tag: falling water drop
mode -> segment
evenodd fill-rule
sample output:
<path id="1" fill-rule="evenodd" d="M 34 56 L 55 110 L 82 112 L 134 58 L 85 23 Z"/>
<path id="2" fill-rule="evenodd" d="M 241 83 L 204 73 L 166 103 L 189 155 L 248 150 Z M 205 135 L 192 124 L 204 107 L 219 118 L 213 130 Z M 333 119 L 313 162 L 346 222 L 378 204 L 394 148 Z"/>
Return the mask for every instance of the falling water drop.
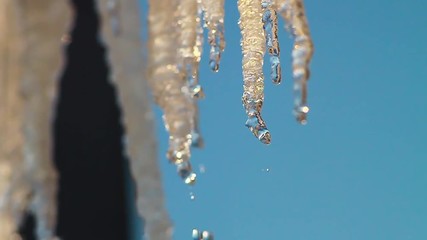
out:
<path id="1" fill-rule="evenodd" d="M 198 229 L 193 229 L 192 232 L 192 239 L 195 240 L 200 240 L 200 234 Z"/>
<path id="2" fill-rule="evenodd" d="M 195 200 L 195 194 L 192 192 L 190 192 L 190 200 L 193 200 L 191 201 Z"/>
<path id="3" fill-rule="evenodd" d="M 193 240 L 214 240 L 214 238 L 213 234 L 207 231 L 203 231 L 201 232 L 197 229 L 193 229 L 192 232 L 192 236 Z"/>
<path id="4" fill-rule="evenodd" d="M 199 167 L 200 174 L 201 172 L 202 174 L 206 172 L 206 166 L 202 164 L 200 164 Z"/>

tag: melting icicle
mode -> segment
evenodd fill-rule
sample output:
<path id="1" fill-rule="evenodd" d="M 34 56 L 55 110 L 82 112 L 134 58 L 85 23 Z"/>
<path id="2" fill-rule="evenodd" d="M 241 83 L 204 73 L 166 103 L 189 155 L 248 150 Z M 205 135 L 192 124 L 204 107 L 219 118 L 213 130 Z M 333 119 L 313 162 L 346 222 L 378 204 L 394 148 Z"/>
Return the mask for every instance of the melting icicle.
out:
<path id="1" fill-rule="evenodd" d="M 159 239 L 166 240 L 172 239 L 171 228 L 171 223 L 166 209 L 160 172 L 157 160 L 157 147 L 154 129 L 154 116 L 150 107 L 148 88 L 146 81 L 146 75 L 147 65 L 139 50 L 142 46 L 141 37 L 141 17 L 137 1 L 120 1 L 119 13 L 122 23 L 121 34 L 117 36 L 109 24 L 102 25 L 102 38 L 108 47 L 109 59 L 112 78 L 118 91 L 119 100 L 122 110 L 122 123 L 126 130 L 124 145 L 126 153 L 130 162 L 130 170 L 136 184 L 136 202 L 139 215 L 144 219 L 144 227 L 145 239 L 155 240 Z M 101 16 L 104 21 L 111 17 L 107 6 L 108 2 L 103 0 L 98 1 Z M 154 80 L 160 80 L 157 91 L 168 84 L 166 78 L 169 70 L 164 68 L 161 78 Z M 163 60 L 172 61 L 167 53 L 160 48 L 156 59 L 160 62 Z M 165 23 L 165 15 L 160 17 L 161 23 Z M 166 14 L 171 14 L 172 6 L 167 9 Z M 154 10 L 158 10 L 159 4 L 153 6 Z M 170 42 L 170 39 L 159 39 L 163 41 Z M 177 77 L 171 73 L 171 77 Z M 169 52 L 173 49 L 168 47 Z"/>
<path id="2" fill-rule="evenodd" d="M 280 13 L 287 23 L 287 28 L 291 33 L 294 38 L 294 45 L 292 54 L 293 60 L 293 75 L 294 81 L 295 103 L 294 113 L 295 113 L 297 121 L 302 124 L 307 124 L 307 113 L 309 112 L 309 108 L 307 105 L 307 82 L 309 78 L 309 64 L 311 60 L 313 52 L 313 45 L 309 30 L 308 23 L 305 14 L 303 2 L 302 0 L 275 0 Z"/>
<path id="3" fill-rule="evenodd" d="M 264 98 L 264 82 L 262 65 L 263 67 L 263 58 L 265 50 L 265 39 L 262 21 L 262 15 L 261 0 L 238 0 L 238 7 L 240 14 L 240 18 L 239 25 L 241 30 L 242 38 L 241 47 L 242 45 L 243 59 L 242 61 L 243 69 L 244 91 L 242 99 L 248 118 L 246 125 L 259 140 L 268 145 L 272 139 L 264 121 L 261 116 L 261 112 Z"/>
<path id="4" fill-rule="evenodd" d="M 192 167 L 189 162 L 190 155 L 190 147 L 192 140 L 192 131 L 194 127 L 194 116 L 195 112 L 192 98 L 188 94 L 188 82 L 179 74 L 185 71 L 191 78 L 193 75 L 193 48 L 195 44 L 195 24 L 187 22 L 194 22 L 197 11 L 195 2 L 189 1 L 181 4 L 178 10 L 183 11 L 180 16 L 186 16 L 185 13 L 194 12 L 187 18 L 182 17 L 179 22 L 181 28 L 186 29 L 179 36 L 175 30 L 176 19 L 174 17 L 177 6 L 171 3 L 155 0 L 150 0 L 149 23 L 149 32 L 150 38 L 149 45 L 149 50 L 150 70 L 148 79 L 156 102 L 162 109 L 164 114 L 163 118 L 166 128 L 169 133 L 169 147 L 167 155 L 169 160 L 180 168 L 182 163 L 187 163 L 188 167 Z M 185 46 L 181 45 L 179 49 L 180 53 L 178 58 L 176 51 L 177 38 L 187 41 Z M 187 24 L 191 26 L 193 30 L 187 29 Z M 178 68 L 177 61 L 181 64 L 181 68 Z M 187 40 L 187 35 L 192 35 L 194 32 L 194 36 L 189 36 Z M 183 68 L 186 64 L 191 66 Z M 194 177 L 192 182 L 196 182 Z"/>
<path id="5" fill-rule="evenodd" d="M 275 84 L 280 84 L 281 80 L 281 74 L 280 57 L 279 59 L 280 51 L 279 44 L 277 34 L 277 15 L 276 11 L 272 6 L 272 0 L 262 0 L 263 16 L 263 20 L 266 39 L 266 44 L 270 57 L 271 79 Z"/>
<path id="6" fill-rule="evenodd" d="M 198 79 L 199 71 L 198 73 L 199 63 L 201 58 L 203 37 L 201 32 L 200 25 L 201 21 L 198 15 L 198 3 L 194 0 L 182 0 L 178 6 L 177 14 L 178 16 L 178 43 L 179 44 L 178 51 L 178 68 L 184 78 L 188 81 L 189 91 L 192 97 L 197 98 L 203 97 L 202 89 L 198 83 Z"/>
<path id="7" fill-rule="evenodd" d="M 207 231 L 200 231 L 197 229 L 193 229 L 192 232 L 192 240 L 214 240 L 214 238 L 213 234 Z"/>
<path id="8" fill-rule="evenodd" d="M 225 46 L 224 35 L 224 0 L 202 0 L 203 9 L 205 12 L 205 17 L 206 25 L 208 29 L 208 40 L 211 47 L 210 52 L 210 56 L 209 65 L 212 71 L 218 72 L 219 67 L 221 55 L 224 50 Z"/>

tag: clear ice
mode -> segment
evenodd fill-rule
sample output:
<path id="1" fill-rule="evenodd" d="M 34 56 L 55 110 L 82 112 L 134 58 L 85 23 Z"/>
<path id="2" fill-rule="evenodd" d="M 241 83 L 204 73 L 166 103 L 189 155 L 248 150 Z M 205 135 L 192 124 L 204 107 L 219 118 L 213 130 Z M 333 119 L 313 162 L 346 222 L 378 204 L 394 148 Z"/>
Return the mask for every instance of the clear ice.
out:
<path id="1" fill-rule="evenodd" d="M 277 15 L 276 11 L 273 6 L 272 0 L 263 0 L 262 3 L 263 13 L 262 20 L 263 20 L 266 39 L 266 44 L 268 52 L 270 56 L 271 80 L 276 84 L 280 84 L 281 80 L 280 52 L 279 44 L 277 34 L 278 29 L 277 24 Z"/>
<path id="2" fill-rule="evenodd" d="M 269 144 L 271 140 L 271 136 L 261 115 L 261 112 L 264 99 L 264 78 L 262 68 L 265 49 L 262 43 L 265 43 L 269 55 L 270 63 L 270 75 L 272 82 L 278 85 L 281 81 L 280 50 L 277 35 L 277 12 L 279 12 L 286 22 L 287 28 L 291 33 L 294 38 L 294 44 L 292 56 L 295 102 L 294 112 L 299 123 L 306 124 L 307 114 L 309 110 L 307 103 L 307 83 L 309 76 L 309 65 L 313 51 L 313 46 L 305 14 L 302 0 L 238 0 L 238 7 L 240 14 L 240 19 L 239 23 L 241 31 L 242 37 L 241 43 L 243 56 L 242 64 L 243 68 L 244 93 L 242 98 L 244 107 L 248 116 L 246 125 L 259 140 L 265 144 Z"/>
<path id="3" fill-rule="evenodd" d="M 294 113 L 298 122 L 302 124 L 307 124 L 307 113 L 309 112 L 309 108 L 307 105 L 307 84 L 310 73 L 309 66 L 313 53 L 313 43 L 311 38 L 307 20 L 305 14 L 304 5 L 302 0 L 275 0 L 276 6 L 279 12 L 286 22 L 288 31 L 290 32 L 294 39 L 294 44 L 292 53 L 293 63 L 293 70 L 294 86 L 295 102 Z"/>
<path id="4" fill-rule="evenodd" d="M 265 123 L 261 116 L 261 112 L 264 99 L 264 87 L 263 64 L 263 60 L 265 49 L 265 38 L 262 19 L 263 12 L 261 2 L 261 0 L 238 0 L 238 7 L 240 14 L 239 26 L 240 26 L 242 37 L 241 44 L 243 55 L 242 65 L 243 71 L 244 91 L 242 99 L 248 118 L 246 122 L 246 125 L 251 131 L 262 143 L 269 144 L 271 140 L 270 132 L 267 128 Z"/>
<path id="5" fill-rule="evenodd" d="M 204 16 L 206 24 L 208 31 L 208 41 L 211 47 L 210 52 L 209 66 L 212 71 L 216 72 L 219 70 L 219 66 L 222 52 L 223 52 L 225 47 L 224 32 L 224 0 L 201 0 L 202 6 L 203 11 L 205 12 Z"/>

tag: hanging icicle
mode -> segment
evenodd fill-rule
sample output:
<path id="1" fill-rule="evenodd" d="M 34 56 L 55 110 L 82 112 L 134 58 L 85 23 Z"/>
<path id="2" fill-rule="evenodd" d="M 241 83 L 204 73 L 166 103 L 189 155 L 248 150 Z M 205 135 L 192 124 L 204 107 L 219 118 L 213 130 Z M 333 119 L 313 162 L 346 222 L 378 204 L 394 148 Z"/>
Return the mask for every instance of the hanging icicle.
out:
<path id="1" fill-rule="evenodd" d="M 305 14 L 304 6 L 302 0 L 276 0 L 276 7 L 286 22 L 288 31 L 290 32 L 294 39 L 294 45 L 292 54 L 293 60 L 293 75 L 294 81 L 295 103 L 294 113 L 298 122 L 304 125 L 307 123 L 307 113 L 309 112 L 309 108 L 307 105 L 307 83 L 310 73 L 309 66 L 313 53 L 313 43 L 310 34 L 307 20 Z"/>
<path id="2" fill-rule="evenodd" d="M 125 136 L 124 147 L 130 163 L 130 170 L 136 184 L 136 203 L 139 215 L 144 219 L 144 228 L 145 238 L 151 240 L 172 240 L 172 226 L 165 205 L 160 172 L 157 160 L 157 146 L 154 131 L 154 117 L 150 107 L 148 86 L 144 75 L 142 80 L 140 75 L 146 73 L 147 67 L 139 48 L 142 49 L 140 12 L 138 8 L 138 0 L 114 0 L 120 7 L 115 14 L 120 16 L 120 34 L 116 35 L 116 29 L 107 24 L 102 24 L 102 38 L 108 48 L 111 76 L 118 90 L 119 104 L 122 109 L 122 123 L 125 128 Z M 100 15 L 105 23 L 117 17 L 110 14 L 109 3 L 103 0 L 98 0 Z"/>
<path id="3" fill-rule="evenodd" d="M 181 77 L 177 64 L 179 59 L 177 55 L 176 49 L 178 33 L 175 30 L 175 11 L 177 7 L 173 2 L 166 1 L 150 0 L 149 23 L 149 34 L 150 38 L 149 42 L 150 48 L 149 53 L 150 69 L 148 78 L 156 102 L 163 110 L 163 118 L 166 128 L 169 133 L 169 149 L 167 155 L 168 159 L 177 166 L 178 173 L 187 184 L 195 184 L 196 176 L 192 169 L 189 159 L 191 155 L 190 151 L 190 147 L 192 140 L 191 132 L 194 126 L 194 113 L 193 100 L 189 94 L 187 79 Z M 182 55 L 189 56 L 186 61 L 191 59 L 191 53 L 182 47 L 178 50 L 183 51 L 180 60 L 182 60 Z M 192 76 L 193 68 L 184 70 Z M 194 43 L 186 43 L 190 47 L 194 47 Z M 195 13 L 191 19 L 195 22 Z M 187 0 L 187 4 L 191 6 L 191 2 Z M 184 39 L 184 35 L 178 38 Z M 186 22 L 179 24 L 190 24 Z M 192 67 L 192 62 L 188 63 Z M 193 34 L 189 32 L 184 34 Z"/>
<path id="4" fill-rule="evenodd" d="M 48 240 L 54 238 L 54 231 L 56 223 L 56 203 L 57 175 L 52 163 L 52 136 L 51 131 L 57 74 L 60 70 L 62 50 L 61 46 L 61 37 L 67 30 L 69 19 L 69 13 L 67 3 L 62 1 L 47 1 L 36 0 L 27 2 L 17 1 L 0 1 L 0 50 L 1 56 L 9 56 L 0 62 L 0 120 L 6 124 L 1 124 L 2 130 L 2 136 L 0 144 L 0 239 L 10 239 L 14 236 L 22 219 L 24 211 L 31 211 L 36 217 L 36 235 L 38 239 Z"/>
<path id="5" fill-rule="evenodd" d="M 243 69 L 244 87 L 243 102 L 248 118 L 246 125 L 259 140 L 264 143 L 269 144 L 271 140 L 271 136 L 261 115 L 261 111 L 264 98 L 264 82 L 262 69 L 263 63 L 264 49 L 261 43 L 264 40 L 270 57 L 270 64 L 271 78 L 274 84 L 279 84 L 281 81 L 280 50 L 277 35 L 277 10 L 282 15 L 295 39 L 292 55 L 293 59 L 293 71 L 295 98 L 295 105 L 294 112 L 299 123 L 306 124 L 306 116 L 309 110 L 307 103 L 307 83 L 309 75 L 309 64 L 312 56 L 313 46 L 304 12 L 302 0 L 260 0 L 239 0 L 238 5 L 240 13 L 240 21 L 239 23 L 242 35 Z M 263 32 L 261 26 L 263 26 Z"/>
<path id="6" fill-rule="evenodd" d="M 262 20 L 262 11 L 261 0 L 238 0 L 238 7 L 240 14 L 240 19 L 239 24 L 242 34 L 241 47 L 242 45 L 243 58 L 242 63 L 243 71 L 244 91 L 242 99 L 248 118 L 246 125 L 259 140 L 268 145 L 272 139 L 264 121 L 261 116 L 261 112 L 264 99 L 263 59 L 265 50 L 265 39 Z"/>
<path id="7" fill-rule="evenodd" d="M 281 71 L 280 60 L 279 55 L 280 57 L 280 51 L 277 33 L 278 29 L 277 22 L 277 15 L 276 11 L 273 7 L 272 0 L 262 0 L 263 15 L 262 19 L 263 21 L 266 40 L 266 44 L 268 52 L 270 56 L 271 80 L 276 84 L 280 84 L 281 80 Z"/>
<path id="8" fill-rule="evenodd" d="M 208 40 L 211 47 L 210 52 L 210 56 L 209 65 L 212 71 L 218 71 L 220 62 L 221 55 L 224 50 L 225 46 L 224 33 L 224 0 L 201 0 L 202 5 L 205 13 L 205 20 L 208 31 Z"/>

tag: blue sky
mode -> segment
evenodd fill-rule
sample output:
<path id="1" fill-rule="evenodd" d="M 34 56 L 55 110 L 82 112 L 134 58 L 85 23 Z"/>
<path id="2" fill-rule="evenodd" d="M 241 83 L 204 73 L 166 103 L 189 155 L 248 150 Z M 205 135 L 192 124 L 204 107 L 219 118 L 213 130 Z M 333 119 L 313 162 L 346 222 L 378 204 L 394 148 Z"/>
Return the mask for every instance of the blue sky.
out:
<path id="1" fill-rule="evenodd" d="M 201 80 L 207 96 L 201 103 L 201 127 L 205 142 L 205 149 L 193 151 L 192 162 L 196 170 L 202 163 L 207 171 L 200 175 L 196 187 L 190 188 L 182 183 L 165 157 L 167 137 L 158 112 L 157 132 L 160 145 L 159 154 L 167 200 L 167 207 L 175 226 L 174 240 L 191 239 L 191 231 L 193 227 L 213 231 L 216 240 L 246 239 L 251 240 L 271 239 L 310 240 L 427 240 L 427 125 L 427 49 L 425 45 L 427 16 L 425 12 L 427 4 L 424 0 L 399 1 L 395 0 L 325 1 L 306 0 L 305 5 L 315 45 L 315 54 L 311 65 L 312 73 L 309 85 L 309 123 L 304 127 L 296 123 L 292 114 L 293 101 L 290 59 L 292 43 L 280 20 L 280 37 L 282 66 L 285 81 L 279 86 L 274 86 L 267 78 L 263 115 L 272 134 L 272 145 L 266 146 L 257 141 L 244 125 L 246 118 L 241 102 L 242 86 L 240 36 L 236 1 L 226 0 L 226 47 L 218 74 L 210 72 L 207 61 L 207 47 L 201 65 Z M 195 192 L 195 201 L 190 200 L 190 192 Z"/>

